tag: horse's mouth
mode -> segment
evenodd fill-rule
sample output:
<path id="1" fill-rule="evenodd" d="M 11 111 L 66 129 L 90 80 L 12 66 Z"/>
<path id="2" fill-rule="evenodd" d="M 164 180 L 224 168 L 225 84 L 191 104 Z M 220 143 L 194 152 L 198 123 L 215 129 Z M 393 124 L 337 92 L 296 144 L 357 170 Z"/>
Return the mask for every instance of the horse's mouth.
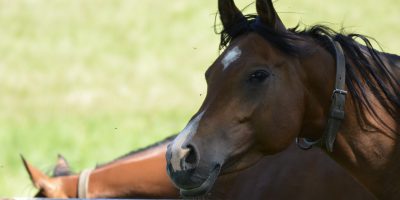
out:
<path id="1" fill-rule="evenodd" d="M 181 188 L 180 190 L 180 194 L 184 197 L 197 197 L 205 195 L 211 190 L 216 180 L 217 179 L 221 169 L 221 165 L 216 165 L 209 175 L 207 179 L 198 187 L 189 189 L 185 189 Z"/>

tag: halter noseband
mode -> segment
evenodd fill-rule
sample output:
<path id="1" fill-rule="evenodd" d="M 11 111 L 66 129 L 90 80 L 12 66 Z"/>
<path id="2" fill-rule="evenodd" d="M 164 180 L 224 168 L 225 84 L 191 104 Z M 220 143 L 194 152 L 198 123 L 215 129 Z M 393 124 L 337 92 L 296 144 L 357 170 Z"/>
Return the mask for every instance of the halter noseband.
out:
<path id="1" fill-rule="evenodd" d="M 313 145 L 319 145 L 326 148 L 328 152 L 332 152 L 334 143 L 344 117 L 345 98 L 348 92 L 345 89 L 346 65 L 345 57 L 343 51 L 339 42 L 335 41 L 330 37 L 326 36 L 334 47 L 336 56 L 336 75 L 335 88 L 332 95 L 332 103 L 330 109 L 327 125 L 321 138 L 314 141 L 310 139 L 306 138 L 299 138 L 303 141 L 301 143 L 297 137 L 296 139 L 296 143 L 298 147 L 304 150 L 311 149 Z"/>
<path id="2" fill-rule="evenodd" d="M 78 187 L 78 198 L 88 198 L 89 179 L 90 175 L 93 170 L 94 169 L 86 169 L 82 171 L 79 176 Z"/>

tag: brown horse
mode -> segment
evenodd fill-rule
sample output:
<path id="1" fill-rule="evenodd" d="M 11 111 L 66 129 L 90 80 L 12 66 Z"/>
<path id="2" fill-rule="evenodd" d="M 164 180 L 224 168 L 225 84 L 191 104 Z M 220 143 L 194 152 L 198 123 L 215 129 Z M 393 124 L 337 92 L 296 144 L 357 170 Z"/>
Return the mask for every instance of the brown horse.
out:
<path id="1" fill-rule="evenodd" d="M 379 52 L 373 48 L 367 37 L 357 34 L 341 34 L 323 26 L 317 25 L 305 30 L 286 29 L 276 12 L 271 0 L 256 0 L 257 15 L 244 16 L 231 0 L 219 0 L 218 6 L 221 20 L 224 28 L 221 34 L 221 47 L 227 47 L 205 73 L 208 86 L 207 95 L 200 109 L 168 148 L 167 155 L 167 169 L 170 177 L 185 196 L 194 196 L 203 195 L 210 190 L 218 175 L 240 170 L 251 166 L 264 155 L 272 155 L 285 150 L 297 137 L 301 148 L 308 149 L 313 145 L 318 145 L 323 149 L 336 161 L 344 167 L 376 196 L 381 199 L 398 199 L 400 194 L 400 142 L 398 138 L 400 131 L 400 56 Z M 286 181 L 300 184 L 308 184 L 301 180 L 289 177 Z M 365 42 L 365 47 L 355 40 Z M 282 185 L 282 190 L 287 189 Z"/>
<path id="2" fill-rule="evenodd" d="M 356 182 L 342 169 L 320 151 L 316 149 L 311 151 L 311 156 L 293 146 L 278 155 L 265 157 L 255 165 L 239 172 L 224 175 L 219 177 L 208 197 L 212 199 L 242 199 L 246 198 L 255 199 L 358 199 L 373 199 L 370 193 Z M 120 198 L 124 197 L 137 198 L 179 198 L 179 191 L 173 185 L 167 176 L 165 168 L 166 162 L 165 158 L 166 146 L 171 140 L 170 139 L 139 151 L 131 153 L 107 164 L 99 166 L 91 173 L 87 188 L 82 188 L 87 191 L 85 197 L 94 198 Z M 59 155 L 58 161 L 53 173 L 54 177 L 48 177 L 24 160 L 26 166 L 34 185 L 40 190 L 36 197 L 65 198 L 74 198 L 79 197 L 79 180 L 83 176 L 71 174 L 67 161 Z M 291 177 L 306 183 L 306 185 L 288 181 Z"/>
<path id="3" fill-rule="evenodd" d="M 164 142 L 158 143 L 147 148 L 130 153 L 106 164 L 98 166 L 85 176 L 81 176 L 85 173 L 76 174 L 72 174 L 69 168 L 67 161 L 61 156 L 59 156 L 57 164 L 53 172 L 53 177 L 49 177 L 23 159 L 24 164 L 34 185 L 39 191 L 34 197 L 65 198 L 110 198 L 114 197 L 159 198 L 174 198 L 178 197 L 178 191 L 171 183 L 165 171 L 165 158 L 166 146 L 171 140 L 165 140 Z M 87 183 L 82 183 L 81 179 L 87 179 Z"/>

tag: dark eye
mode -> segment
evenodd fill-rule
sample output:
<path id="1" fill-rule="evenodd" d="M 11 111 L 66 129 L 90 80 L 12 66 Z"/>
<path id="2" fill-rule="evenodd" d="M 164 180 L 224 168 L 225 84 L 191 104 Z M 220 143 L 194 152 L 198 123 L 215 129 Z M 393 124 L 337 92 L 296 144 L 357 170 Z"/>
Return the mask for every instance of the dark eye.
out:
<path id="1" fill-rule="evenodd" d="M 263 70 L 258 70 L 254 72 L 249 75 L 248 81 L 251 83 L 262 83 L 269 75 L 269 73 L 267 71 Z"/>

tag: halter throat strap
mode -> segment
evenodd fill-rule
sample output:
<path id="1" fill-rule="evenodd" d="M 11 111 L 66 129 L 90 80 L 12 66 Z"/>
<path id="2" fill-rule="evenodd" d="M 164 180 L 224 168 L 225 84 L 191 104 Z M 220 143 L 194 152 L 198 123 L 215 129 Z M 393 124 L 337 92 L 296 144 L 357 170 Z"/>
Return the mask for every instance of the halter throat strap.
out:
<path id="1" fill-rule="evenodd" d="M 315 141 L 307 138 L 303 138 L 303 144 L 296 137 L 296 142 L 299 147 L 304 150 L 311 149 L 313 145 L 320 145 L 321 147 L 325 147 L 328 152 L 332 152 L 334 143 L 338 132 L 345 115 L 344 108 L 345 110 L 345 104 L 346 96 L 348 92 L 345 89 L 346 65 L 345 57 L 341 46 L 339 42 L 335 41 L 330 37 L 326 36 L 326 37 L 331 43 L 334 48 L 336 57 L 336 74 L 335 87 L 332 94 L 332 103 L 331 105 L 327 123 L 323 134 L 321 138 Z"/>
<path id="2" fill-rule="evenodd" d="M 78 187 L 78 198 L 88 198 L 89 180 L 91 173 L 94 170 L 92 169 L 86 169 L 82 171 L 79 176 Z"/>

